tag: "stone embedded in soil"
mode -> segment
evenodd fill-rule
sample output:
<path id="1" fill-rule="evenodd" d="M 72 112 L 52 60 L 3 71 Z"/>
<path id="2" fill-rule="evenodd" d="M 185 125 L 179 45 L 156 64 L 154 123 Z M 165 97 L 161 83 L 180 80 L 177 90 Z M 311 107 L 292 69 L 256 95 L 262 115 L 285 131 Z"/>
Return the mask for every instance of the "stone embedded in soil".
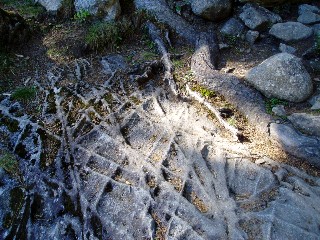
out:
<path id="1" fill-rule="evenodd" d="M 48 11 L 56 12 L 62 5 L 63 0 L 39 0 L 35 1 L 38 2 Z"/>
<path id="2" fill-rule="evenodd" d="M 320 108 L 320 94 L 313 96 L 308 102 L 312 105 L 311 110 L 319 110 Z"/>
<path id="3" fill-rule="evenodd" d="M 278 23 L 272 26 L 272 27 L 269 32 L 269 34 L 281 40 L 288 42 L 294 41 L 298 41 L 309 38 L 312 34 L 313 32 L 312 28 L 310 28 L 298 22 L 287 22 L 283 23 Z"/>
<path id="4" fill-rule="evenodd" d="M 77 12 L 81 11 L 86 10 L 90 12 L 90 14 L 97 15 L 104 18 L 105 21 L 113 21 L 118 17 L 119 17 L 121 13 L 121 9 L 120 5 L 119 0 L 98 0 L 100 1 L 94 0 L 89 0 L 91 1 L 83 0 L 75 0 L 74 3 L 75 8 Z"/>
<path id="5" fill-rule="evenodd" d="M 280 16 L 264 8 L 254 4 L 247 4 L 243 6 L 242 12 L 239 16 L 240 18 L 245 24 L 248 27 L 252 30 L 265 30 L 271 24 L 273 24 L 281 21 L 282 20 Z"/>
<path id="6" fill-rule="evenodd" d="M 231 18 L 224 24 L 220 31 L 223 34 L 229 36 L 240 36 L 244 30 L 244 26 L 243 23 L 236 19 L 235 18 Z"/>
<path id="7" fill-rule="evenodd" d="M 285 44 L 281 43 L 280 42 L 279 49 L 280 51 L 284 53 L 294 54 L 297 50 L 295 48 Z"/>
<path id="8" fill-rule="evenodd" d="M 317 35 L 315 36 L 320 35 L 320 24 L 316 24 L 312 26 L 313 28 L 314 34 Z"/>
<path id="9" fill-rule="evenodd" d="M 253 68 L 247 73 L 246 80 L 267 97 L 273 97 L 293 102 L 301 102 L 307 99 L 311 95 L 313 88 L 312 80 L 310 76 L 304 67 L 300 59 L 290 54 L 286 53 L 279 53 L 267 59 L 257 66 Z"/>
<path id="10" fill-rule="evenodd" d="M 308 114 L 306 113 L 295 113 L 289 116 L 288 117 L 288 118 L 296 128 L 305 133 L 316 136 L 320 137 L 320 116 Z"/>
<path id="11" fill-rule="evenodd" d="M 231 12 L 232 8 L 232 2 L 229 0 L 195 0 L 191 1 L 191 6 L 193 13 L 203 18 L 208 20 L 215 21 L 223 19 L 227 17 L 228 17 Z"/>
<path id="12" fill-rule="evenodd" d="M 319 23 L 320 21 L 320 15 L 312 12 L 306 12 L 304 13 L 297 18 L 298 22 L 305 24 L 312 24 Z"/>
<path id="13" fill-rule="evenodd" d="M 284 105 L 278 105 L 272 108 L 272 112 L 276 115 L 281 117 L 282 116 L 286 116 L 286 111 L 284 107 Z"/>
<path id="14" fill-rule="evenodd" d="M 260 32 L 256 31 L 249 30 L 246 35 L 246 41 L 250 43 L 250 44 L 254 44 L 259 37 L 259 33 Z"/>

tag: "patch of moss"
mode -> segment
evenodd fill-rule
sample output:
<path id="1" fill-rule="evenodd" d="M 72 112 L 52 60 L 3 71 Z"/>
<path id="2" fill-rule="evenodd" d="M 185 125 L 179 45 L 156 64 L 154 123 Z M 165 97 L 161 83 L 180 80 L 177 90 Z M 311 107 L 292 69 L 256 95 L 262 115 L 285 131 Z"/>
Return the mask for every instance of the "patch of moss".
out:
<path id="1" fill-rule="evenodd" d="M 36 95 L 36 88 L 34 87 L 20 87 L 22 88 L 17 88 L 12 94 L 11 96 L 13 100 L 23 101 L 25 102 L 34 99 Z"/>
<path id="2" fill-rule="evenodd" d="M 211 90 L 205 88 L 198 85 L 195 86 L 191 89 L 194 91 L 195 91 L 199 92 L 203 97 L 208 98 L 212 98 L 216 96 L 215 92 Z"/>
<path id="3" fill-rule="evenodd" d="M 0 159 L 0 168 L 2 168 L 11 175 L 14 176 L 18 176 L 19 174 L 19 167 L 18 162 L 14 155 L 13 155 L 9 153 L 5 153 Z"/>

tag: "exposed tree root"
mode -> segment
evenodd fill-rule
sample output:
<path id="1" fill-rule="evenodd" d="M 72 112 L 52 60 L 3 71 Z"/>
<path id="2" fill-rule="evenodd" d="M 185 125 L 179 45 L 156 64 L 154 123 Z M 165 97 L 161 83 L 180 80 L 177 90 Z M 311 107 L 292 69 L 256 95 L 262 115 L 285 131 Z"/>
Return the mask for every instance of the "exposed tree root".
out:
<path id="1" fill-rule="evenodd" d="M 204 105 L 205 106 L 214 114 L 216 118 L 223 127 L 230 132 L 235 139 L 238 140 L 242 137 L 243 137 L 243 134 L 236 129 L 236 128 L 232 126 L 226 121 L 222 118 L 220 113 L 213 105 L 208 102 L 198 93 L 194 91 L 192 91 L 188 85 L 186 85 L 186 89 L 188 94 L 197 101 Z"/>
<path id="2" fill-rule="evenodd" d="M 155 25 L 148 21 L 147 26 L 151 39 L 157 44 L 158 50 L 162 56 L 162 64 L 163 62 L 165 72 L 164 73 L 164 79 L 168 84 L 172 92 L 176 95 L 178 95 L 178 91 L 177 86 L 173 78 L 173 74 L 172 73 L 174 68 L 170 59 L 170 56 L 160 35 L 160 31 L 157 29 Z"/>

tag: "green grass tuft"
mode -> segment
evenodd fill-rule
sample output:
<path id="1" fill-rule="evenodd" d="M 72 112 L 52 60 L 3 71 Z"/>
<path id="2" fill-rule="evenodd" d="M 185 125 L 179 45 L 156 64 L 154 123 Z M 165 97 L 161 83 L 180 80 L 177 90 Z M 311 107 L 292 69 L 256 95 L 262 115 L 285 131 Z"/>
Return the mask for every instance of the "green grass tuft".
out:
<path id="1" fill-rule="evenodd" d="M 81 23 L 86 22 L 91 16 L 90 12 L 87 10 L 81 9 L 79 12 L 75 13 L 74 17 L 73 19 Z"/>
<path id="2" fill-rule="evenodd" d="M 85 42 L 93 49 L 111 48 L 119 46 L 119 45 L 124 39 L 132 34 L 133 28 L 131 21 L 125 18 L 116 22 L 100 22 L 96 23 L 89 28 L 87 33 L 85 37 Z"/>

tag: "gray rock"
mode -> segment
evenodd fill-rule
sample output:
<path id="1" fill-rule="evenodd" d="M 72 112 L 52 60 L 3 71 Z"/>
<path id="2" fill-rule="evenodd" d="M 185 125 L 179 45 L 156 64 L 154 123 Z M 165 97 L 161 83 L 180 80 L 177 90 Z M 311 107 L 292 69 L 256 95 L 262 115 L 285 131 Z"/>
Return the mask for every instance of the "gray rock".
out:
<path id="1" fill-rule="evenodd" d="M 256 31 L 249 30 L 246 35 L 246 41 L 250 43 L 250 44 L 254 44 L 258 38 L 259 37 L 259 33 L 260 32 Z"/>
<path id="2" fill-rule="evenodd" d="M 293 54 L 297 51 L 296 50 L 295 48 L 282 43 L 280 43 L 279 48 L 280 51 L 284 53 L 288 53 Z"/>
<path id="3" fill-rule="evenodd" d="M 305 159 L 310 163 L 320 168 L 320 143 L 319 139 L 305 136 L 299 133 L 292 128 L 286 125 L 282 124 L 278 124 L 272 123 L 270 126 L 270 136 L 278 141 L 281 145 L 285 151 L 299 158 Z"/>
<path id="4" fill-rule="evenodd" d="M 320 116 L 313 115 L 305 113 L 295 113 L 291 115 L 287 118 L 291 121 L 295 128 L 299 129 L 301 131 L 310 135 L 312 135 L 320 137 Z"/>
<path id="5" fill-rule="evenodd" d="M 34 1 L 37 2 L 41 4 L 44 8 L 46 8 L 47 11 L 56 11 L 60 8 L 62 4 L 62 0 L 38 0 Z"/>
<path id="6" fill-rule="evenodd" d="M 115 54 L 116 55 L 111 55 L 103 57 L 101 61 L 104 71 L 107 74 L 113 74 L 117 71 L 120 70 L 124 70 L 127 66 L 126 62 L 123 56 Z"/>
<path id="7" fill-rule="evenodd" d="M 320 100 L 317 101 L 312 105 L 311 109 L 314 110 L 320 110 Z"/>
<path id="8" fill-rule="evenodd" d="M 294 102 L 300 102 L 305 100 L 311 95 L 313 87 L 312 82 L 310 76 L 302 64 L 300 59 L 290 54 L 286 53 L 279 53 L 269 58 L 257 66 L 252 69 L 248 72 L 246 77 L 248 82 L 250 83 L 267 97 L 274 97 Z"/>
<path id="9" fill-rule="evenodd" d="M 313 32 L 314 31 L 310 28 L 298 22 L 288 22 L 284 23 L 278 23 L 272 26 L 272 27 L 269 32 L 271 35 L 281 40 L 289 42 L 292 41 L 299 41 L 307 38 L 311 36 Z"/>
<path id="10" fill-rule="evenodd" d="M 312 24 L 319 23 L 320 21 L 320 15 L 312 12 L 306 12 L 304 13 L 297 18 L 298 22 L 305 24 Z"/>
<path id="11" fill-rule="evenodd" d="M 231 18 L 224 24 L 220 31 L 222 34 L 227 35 L 236 36 L 240 36 L 244 30 L 244 25 L 238 20 L 234 18 Z"/>
<path id="12" fill-rule="evenodd" d="M 307 4 L 303 4 L 299 6 L 298 11 L 299 15 L 303 15 L 302 14 L 310 12 L 315 13 L 320 13 L 320 9 L 318 7 L 311 5 Z"/>
<path id="13" fill-rule="evenodd" d="M 94 15 L 98 15 L 102 17 L 107 21 L 111 21 L 115 19 L 120 15 L 121 11 L 119 0 L 100 0 L 102 1 L 94 0 L 75 0 L 75 3 L 74 1 L 76 11 L 78 12 L 82 10 L 86 10 L 90 12 L 90 13 Z"/>
<path id="14" fill-rule="evenodd" d="M 253 30 L 263 30 L 267 28 L 270 24 L 273 24 L 281 21 L 282 20 L 280 16 L 274 13 L 273 13 L 266 9 L 257 5 L 253 4 L 247 4 L 243 6 L 242 12 L 239 16 L 246 26 Z"/>
<path id="15" fill-rule="evenodd" d="M 231 12 L 232 8 L 232 4 L 230 0 L 192 0 L 191 2 L 191 6 L 193 13 L 205 19 L 213 21 L 220 20 L 225 18 L 228 17 Z"/>
<path id="16" fill-rule="evenodd" d="M 320 93 L 319 95 L 313 96 L 308 102 L 312 105 L 311 110 L 319 110 L 320 108 Z"/>
<path id="17" fill-rule="evenodd" d="M 231 47 L 227 44 L 225 43 L 220 43 L 218 46 L 220 50 L 227 49 Z"/>
<path id="18" fill-rule="evenodd" d="M 316 35 L 320 35 L 320 24 L 316 24 L 312 26 L 313 28 L 314 34 Z"/>
<path id="19" fill-rule="evenodd" d="M 281 117 L 282 116 L 286 116 L 286 111 L 283 105 L 278 105 L 272 108 L 272 112 L 276 115 Z"/>

